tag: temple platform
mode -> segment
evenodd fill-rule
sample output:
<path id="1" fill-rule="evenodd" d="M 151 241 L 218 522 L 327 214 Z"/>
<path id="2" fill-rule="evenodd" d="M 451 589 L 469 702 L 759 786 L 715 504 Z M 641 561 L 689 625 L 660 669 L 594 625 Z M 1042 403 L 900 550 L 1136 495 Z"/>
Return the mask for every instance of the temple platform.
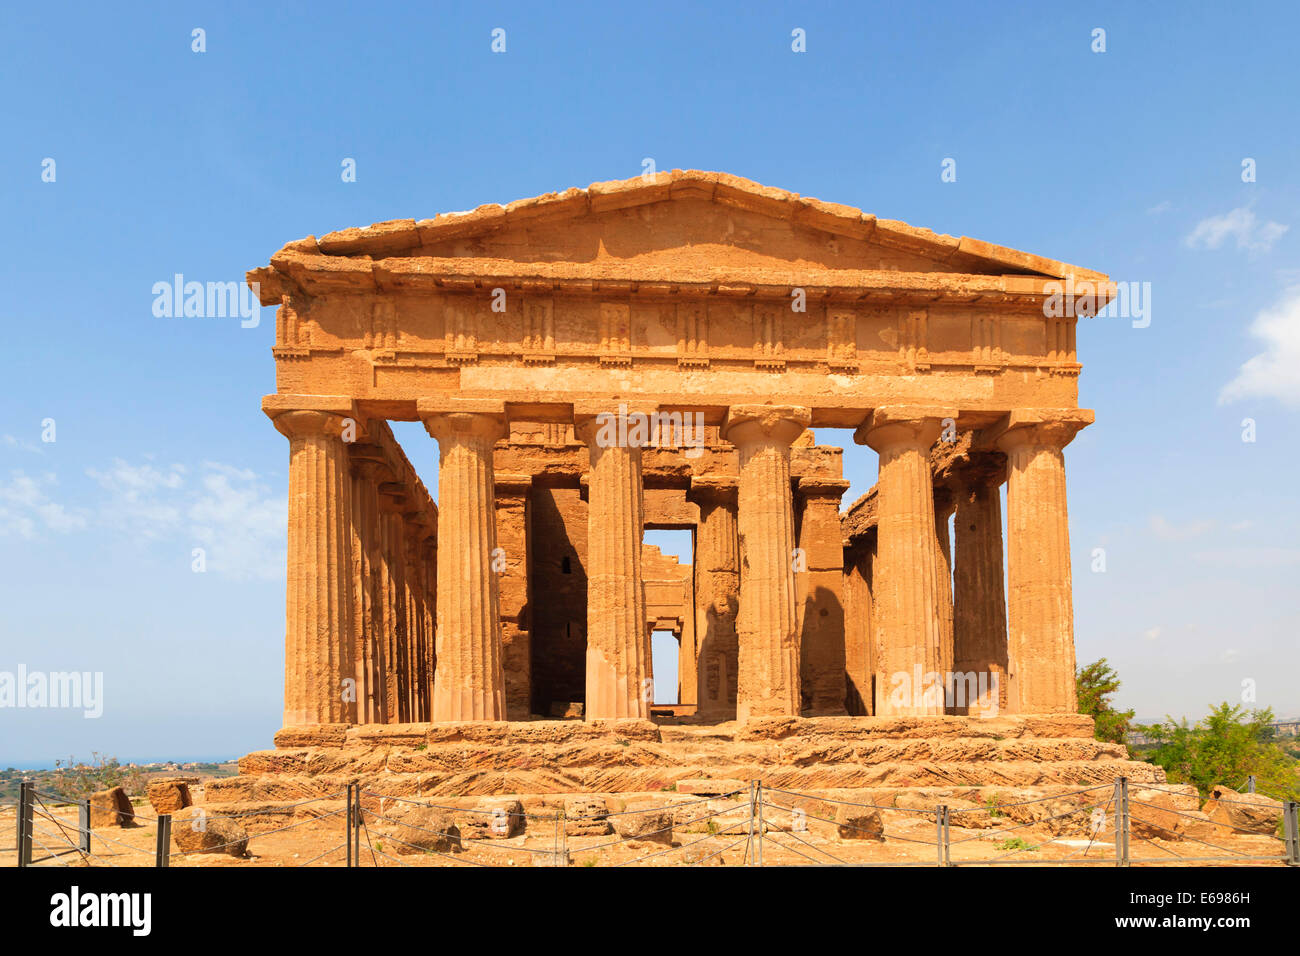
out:
<path id="1" fill-rule="evenodd" d="M 512 795 L 531 811 L 562 805 L 565 796 L 586 794 L 623 800 L 654 795 L 670 803 L 684 794 L 729 793 L 760 779 L 764 786 L 799 794 L 893 806 L 918 799 L 977 804 L 1062 795 L 1128 777 L 1135 786 L 1166 782 L 1162 768 L 1128 759 L 1125 747 L 1093 739 L 1093 719 L 1079 714 L 982 718 L 954 716 L 770 718 L 710 725 L 659 723 L 641 720 L 599 721 L 556 720 L 286 727 L 275 735 L 275 749 L 253 752 L 239 760 L 240 775 L 208 783 L 205 798 L 212 810 L 248 813 L 252 825 L 273 825 L 297 813 L 316 815 L 334 806 L 321 800 L 303 808 L 301 800 L 337 796 L 353 781 L 374 799 L 391 796 L 468 806 L 485 796 Z"/>

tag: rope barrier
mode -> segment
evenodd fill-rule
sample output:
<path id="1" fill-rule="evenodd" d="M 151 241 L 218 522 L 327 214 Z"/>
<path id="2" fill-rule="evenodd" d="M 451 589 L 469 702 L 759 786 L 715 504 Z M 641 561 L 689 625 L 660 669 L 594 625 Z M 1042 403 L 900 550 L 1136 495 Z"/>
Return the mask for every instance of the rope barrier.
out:
<path id="1" fill-rule="evenodd" d="M 363 810 L 363 813 L 368 813 L 376 819 L 397 826 L 405 827 L 443 837 L 451 838 L 450 832 L 432 830 L 406 821 L 384 816 L 373 811 Z M 545 854 L 555 852 L 552 850 L 515 846 L 508 846 L 498 843 L 492 844 L 489 840 L 485 848 L 513 851 Z M 464 842 L 476 844 L 484 841 L 474 840 L 468 840 Z M 390 835 L 390 839 L 396 839 Z"/>
<path id="2" fill-rule="evenodd" d="M 707 840 L 716 838 L 719 834 L 708 834 L 705 836 L 691 841 L 687 843 L 671 846 L 664 850 L 649 854 L 626 861 L 615 864 L 617 866 L 624 866 L 639 862 L 679 850 L 683 850 L 688 847 Z"/>
<path id="3" fill-rule="evenodd" d="M 643 834 L 621 837 L 620 839 L 593 846 L 582 847 L 580 852 L 589 852 L 629 842 L 633 840 L 645 840 L 650 835 L 670 832 L 676 826 L 675 822 L 668 826 L 649 831 Z M 731 807 L 716 811 L 694 819 L 689 823 L 696 823 L 749 806 L 748 801 Z M 664 812 L 664 808 L 649 808 L 633 813 Z M 691 803 L 697 803 L 703 801 L 694 801 Z M 713 836 L 717 834 L 709 834 Z"/>
<path id="4" fill-rule="evenodd" d="M 693 862 L 691 865 L 702 865 L 709 860 L 718 855 L 743 843 L 747 843 L 749 838 L 748 834 L 739 840 L 710 854 L 709 856 Z M 745 861 L 743 857 L 742 863 Z"/>
<path id="5" fill-rule="evenodd" d="M 457 813 L 477 813 L 492 816 L 504 816 L 528 819 L 553 819 L 553 815 L 518 813 L 472 808 L 454 807 L 424 802 L 382 794 L 370 791 L 364 791 L 362 796 L 370 796 L 405 804 Z"/>
<path id="6" fill-rule="evenodd" d="M 168 858 L 180 858 L 214 852 L 239 843 L 251 843 L 253 839 L 264 837 L 289 830 L 347 812 L 345 807 L 311 818 L 261 833 L 249 835 L 243 840 L 234 840 L 193 851 L 169 851 Z M 225 814 L 212 814 L 220 819 L 231 819 L 232 817 Z"/>

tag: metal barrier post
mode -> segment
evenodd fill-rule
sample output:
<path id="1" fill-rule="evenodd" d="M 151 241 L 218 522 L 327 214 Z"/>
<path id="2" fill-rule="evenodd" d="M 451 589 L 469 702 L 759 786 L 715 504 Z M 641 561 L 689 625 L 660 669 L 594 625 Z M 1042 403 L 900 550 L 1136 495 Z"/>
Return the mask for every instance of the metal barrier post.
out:
<path id="1" fill-rule="evenodd" d="M 1248 776 L 1247 781 L 1247 793 L 1256 793 L 1256 775 L 1253 774 Z"/>
<path id="2" fill-rule="evenodd" d="M 1300 866 L 1300 804 L 1295 801 L 1287 801 L 1284 808 L 1284 828 L 1287 862 L 1288 866 Z"/>
<path id="3" fill-rule="evenodd" d="M 755 789 L 753 779 L 748 784 L 748 809 L 749 807 L 747 838 L 746 840 L 745 859 L 751 867 L 755 865 L 753 844 L 754 824 L 756 817 L 756 808 L 754 802 Z"/>
<path id="4" fill-rule="evenodd" d="M 948 807 L 940 804 L 936 809 L 936 843 L 937 865 L 941 867 L 946 866 L 945 857 L 946 844 L 945 833 L 945 827 Z"/>
<path id="5" fill-rule="evenodd" d="M 562 804 L 557 814 L 557 835 L 558 851 L 555 865 L 568 867 L 569 863 L 569 855 L 567 847 L 567 812 Z"/>
<path id="6" fill-rule="evenodd" d="M 763 850 L 764 828 L 762 784 L 761 779 L 755 782 L 755 786 L 757 809 L 757 825 L 758 837 L 756 854 L 758 866 L 763 866 Z"/>
<path id="7" fill-rule="evenodd" d="M 159 814 L 157 818 L 158 829 L 157 830 L 155 867 L 160 868 L 169 868 L 172 818 L 170 814 Z"/>
<path id="8" fill-rule="evenodd" d="M 1129 810 L 1128 777 L 1122 776 L 1116 779 L 1115 786 L 1116 818 L 1115 824 L 1116 832 L 1115 840 L 1116 854 L 1116 865 L 1122 867 L 1129 866 L 1130 819 Z"/>
<path id="9" fill-rule="evenodd" d="M 31 864 L 33 839 L 33 809 L 35 784 L 29 780 L 20 781 L 17 830 L 18 838 L 17 846 L 19 867 L 26 867 Z"/>
<path id="10" fill-rule="evenodd" d="M 364 812 L 362 800 L 363 792 L 360 784 L 358 782 L 355 792 L 355 823 L 353 835 L 355 841 L 354 852 L 355 865 L 360 867 L 362 830 L 364 826 Z"/>
<path id="11" fill-rule="evenodd" d="M 356 822 L 354 818 L 355 799 L 354 797 L 355 783 L 348 783 L 346 787 L 345 838 L 347 848 L 346 867 L 351 868 L 355 866 L 354 853 L 354 830 Z"/>
<path id="12" fill-rule="evenodd" d="M 89 855 L 91 851 L 90 802 L 88 798 L 79 801 L 79 848 L 82 853 Z"/>

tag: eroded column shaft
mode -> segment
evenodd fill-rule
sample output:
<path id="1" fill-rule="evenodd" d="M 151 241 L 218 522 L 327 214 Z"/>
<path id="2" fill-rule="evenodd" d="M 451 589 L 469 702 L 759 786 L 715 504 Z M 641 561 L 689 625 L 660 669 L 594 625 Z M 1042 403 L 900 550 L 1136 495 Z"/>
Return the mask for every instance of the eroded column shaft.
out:
<path id="1" fill-rule="evenodd" d="M 351 533 L 351 482 L 346 447 L 339 436 L 340 418 L 318 411 L 289 411 L 276 416 L 273 424 L 290 440 L 286 604 L 285 725 L 350 722 L 356 721 L 356 702 L 345 693 L 345 679 L 354 677 L 353 648 Z"/>
<path id="2" fill-rule="evenodd" d="M 610 432 L 626 434 L 627 430 L 601 428 L 595 420 L 580 425 L 579 434 L 589 445 L 591 468 L 589 483 L 586 687 L 585 718 L 590 719 L 648 717 L 652 696 L 652 672 L 641 564 L 644 507 L 641 468 L 641 449 L 637 444 L 607 440 Z"/>
<path id="3" fill-rule="evenodd" d="M 497 583 L 491 564 L 496 546 L 492 449 L 503 428 L 498 416 L 474 413 L 446 413 L 425 417 L 425 426 L 439 444 L 439 529 L 437 581 L 437 645 L 432 717 L 434 721 L 479 720 L 504 721 L 505 709 Z"/>
<path id="4" fill-rule="evenodd" d="M 957 713 L 964 713 L 1004 709 L 1007 705 L 1007 622 L 1003 566 L 1002 522 L 999 483 L 995 480 L 981 480 L 964 485 L 956 491 L 954 582 L 954 671 L 960 675 L 975 675 L 976 687 L 982 679 L 985 688 L 974 700 L 958 701 Z"/>
<path id="5" fill-rule="evenodd" d="M 738 621 L 739 659 L 737 718 L 743 722 L 751 717 L 799 715 L 800 709 L 800 669 L 798 636 L 796 626 L 795 543 L 789 455 L 791 442 L 804 431 L 810 419 L 809 411 L 788 406 L 732 406 L 723 434 L 739 451 L 738 533 L 741 561 L 741 589 Z"/>
<path id="6" fill-rule="evenodd" d="M 1007 556 L 1009 647 L 1013 706 L 1018 714 L 1074 712 L 1076 707 L 1071 568 L 1063 449 L 1029 438 L 1008 446 L 1008 552 Z"/>

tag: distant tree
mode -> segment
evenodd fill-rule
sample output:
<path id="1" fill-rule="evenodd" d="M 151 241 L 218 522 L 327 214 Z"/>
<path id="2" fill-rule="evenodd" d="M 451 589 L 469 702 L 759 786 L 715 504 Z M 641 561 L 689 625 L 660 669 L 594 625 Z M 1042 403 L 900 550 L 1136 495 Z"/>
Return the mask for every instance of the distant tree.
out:
<path id="1" fill-rule="evenodd" d="M 70 799 L 80 799 L 94 792 L 120 786 L 131 796 L 138 796 L 144 792 L 144 778 L 139 768 L 133 766 L 125 767 L 115 758 L 101 756 L 96 752 L 92 752 L 91 762 L 78 762 L 74 757 L 56 761 L 55 769 L 49 775 L 55 792 Z"/>
<path id="2" fill-rule="evenodd" d="M 1121 685 L 1118 675 L 1104 657 L 1079 669 L 1076 676 L 1076 688 L 1079 712 L 1093 717 L 1095 722 L 1095 738 L 1102 741 L 1124 744 L 1131 729 L 1130 724 L 1134 716 L 1134 710 L 1120 711 L 1111 704 L 1111 698 Z"/>
<path id="3" fill-rule="evenodd" d="M 1212 709 L 1207 717 L 1193 725 L 1167 717 L 1164 723 L 1139 728 L 1156 741 L 1156 746 L 1144 759 L 1164 768 L 1171 782 L 1195 784 L 1202 797 L 1206 797 L 1212 787 L 1219 784 L 1241 790 L 1249 776 L 1255 776 L 1257 790 L 1280 800 L 1300 799 L 1300 764 L 1282 747 L 1270 725 L 1275 718 L 1271 709 L 1248 710 L 1225 702 Z"/>

